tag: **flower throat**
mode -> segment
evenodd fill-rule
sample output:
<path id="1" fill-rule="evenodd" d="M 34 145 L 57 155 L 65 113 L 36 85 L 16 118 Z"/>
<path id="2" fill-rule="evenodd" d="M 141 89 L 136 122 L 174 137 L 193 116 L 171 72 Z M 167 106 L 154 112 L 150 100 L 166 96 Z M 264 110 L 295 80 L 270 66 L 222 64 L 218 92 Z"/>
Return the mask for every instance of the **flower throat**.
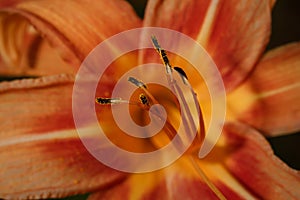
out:
<path id="1" fill-rule="evenodd" d="M 128 77 L 128 82 L 136 86 L 137 89 L 130 99 L 96 97 L 96 103 L 102 105 L 127 104 L 129 105 L 131 116 L 136 123 L 142 126 L 146 125 L 151 122 L 148 116 L 150 111 L 159 120 L 163 120 L 160 111 L 155 109 L 150 109 L 154 104 L 163 105 L 166 109 L 170 111 L 166 118 L 165 124 L 163 128 L 163 133 L 158 134 L 150 139 L 154 146 L 158 149 L 163 147 L 171 141 L 176 136 L 178 127 L 180 123 L 183 123 L 184 129 L 184 137 L 193 138 L 193 142 L 185 153 L 185 155 L 188 155 L 191 163 L 197 173 L 207 185 L 216 195 L 220 199 L 226 199 L 223 195 L 208 178 L 199 166 L 199 162 L 194 157 L 197 152 L 200 148 L 205 136 L 205 130 L 203 117 L 197 95 L 193 89 L 184 70 L 182 68 L 174 66 L 174 67 L 170 64 L 169 59 L 165 50 L 161 48 L 155 36 L 151 36 L 152 42 L 155 49 L 160 56 L 165 68 L 169 86 L 170 86 L 171 90 L 169 90 L 161 86 L 153 84 L 146 84 L 134 77 Z M 175 143 L 175 148 L 183 148 L 184 144 L 181 140 L 179 143 Z M 196 108 L 198 115 L 193 117 L 192 110 Z M 177 81 L 181 81 L 185 86 L 185 88 L 181 88 Z M 174 74 L 175 72 L 182 80 L 176 80 Z M 189 93 L 189 97 L 193 100 L 187 101 L 186 97 L 186 93 Z M 195 129 L 197 131 L 196 136 L 192 134 Z M 182 122 L 177 121 L 181 118 Z M 182 103 L 179 105 L 178 100 Z M 179 109 L 181 105 L 183 108 Z"/>

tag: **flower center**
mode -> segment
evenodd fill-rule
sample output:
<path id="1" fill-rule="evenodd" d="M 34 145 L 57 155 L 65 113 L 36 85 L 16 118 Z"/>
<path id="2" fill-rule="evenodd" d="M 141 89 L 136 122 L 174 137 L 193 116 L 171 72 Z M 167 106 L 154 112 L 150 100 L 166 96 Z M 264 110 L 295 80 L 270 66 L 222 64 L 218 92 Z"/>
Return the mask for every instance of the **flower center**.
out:
<path id="1" fill-rule="evenodd" d="M 183 145 L 185 140 L 192 138 L 192 143 L 186 152 L 190 158 L 190 160 L 195 169 L 202 179 L 215 194 L 221 199 L 226 199 L 223 195 L 206 176 L 200 167 L 198 162 L 194 159 L 194 153 L 199 150 L 205 135 L 205 127 L 202 113 L 198 99 L 196 94 L 188 79 L 186 72 L 181 67 L 172 67 L 170 63 L 165 50 L 161 48 L 154 35 L 151 39 L 156 50 L 159 54 L 165 67 L 167 78 L 170 89 L 155 83 L 146 84 L 134 77 L 128 77 L 128 82 L 136 86 L 136 89 L 131 96 L 130 99 L 112 98 L 107 98 L 97 97 L 95 102 L 101 105 L 124 104 L 129 105 L 129 110 L 130 116 L 137 125 L 142 126 L 146 126 L 151 122 L 150 113 L 154 115 L 156 119 L 161 121 L 166 117 L 157 109 L 151 109 L 154 105 L 158 104 L 164 107 L 167 115 L 165 124 L 160 132 L 149 139 L 150 143 L 153 144 L 154 150 L 159 149 L 169 144 L 178 133 L 178 130 L 181 124 L 183 124 L 183 134 L 180 135 L 180 142 L 174 145 L 180 149 Z M 196 131 L 196 137 L 192 134 Z M 128 149 L 129 143 L 126 148 Z M 139 152 L 135 149 L 134 151 Z"/>
<path id="2" fill-rule="evenodd" d="M 149 139 L 156 149 L 162 148 L 171 142 L 178 132 L 183 132 L 180 136 L 181 141 L 175 144 L 179 149 L 184 147 L 184 141 L 193 141 L 186 153 L 190 153 L 199 150 L 205 136 L 204 122 L 198 100 L 196 94 L 193 89 L 184 70 L 179 67 L 172 67 L 167 56 L 166 51 L 159 46 L 157 39 L 153 35 L 152 40 L 153 44 L 156 50 L 159 54 L 164 64 L 169 86 L 169 88 L 154 83 L 146 84 L 134 77 L 128 77 L 128 82 L 136 86 L 136 89 L 131 96 L 130 99 L 112 98 L 96 98 L 96 103 L 103 105 L 118 104 L 125 104 L 129 105 L 129 111 L 131 119 L 139 126 L 146 126 L 151 123 L 150 114 L 154 115 L 156 120 L 161 121 L 165 118 L 159 110 L 151 109 L 152 106 L 157 105 L 161 105 L 165 110 L 167 115 L 165 124 L 161 131 Z M 182 129 L 179 128 L 182 123 Z"/>

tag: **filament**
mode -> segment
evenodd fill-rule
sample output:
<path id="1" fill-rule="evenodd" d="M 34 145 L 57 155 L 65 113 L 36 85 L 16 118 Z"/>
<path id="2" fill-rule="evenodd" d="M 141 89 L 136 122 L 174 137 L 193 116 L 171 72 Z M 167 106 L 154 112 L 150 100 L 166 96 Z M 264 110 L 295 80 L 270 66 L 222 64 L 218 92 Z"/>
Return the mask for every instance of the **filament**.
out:
<path id="1" fill-rule="evenodd" d="M 176 96 L 182 107 L 181 110 L 181 117 L 184 129 L 186 135 L 184 136 L 191 138 L 195 129 L 196 133 L 197 138 L 201 143 L 204 138 L 205 134 L 205 130 L 203 117 L 200 105 L 198 101 L 196 93 L 191 85 L 185 72 L 182 68 L 178 67 L 173 67 L 170 63 L 165 50 L 161 48 L 155 36 L 151 37 L 154 47 L 159 54 L 162 60 L 165 67 L 168 83 L 171 89 Z M 126 100 L 119 98 L 105 98 L 97 97 L 95 102 L 101 105 L 116 104 L 129 104 L 138 106 L 143 109 L 148 111 L 155 115 L 158 119 L 162 120 L 163 118 L 160 114 L 160 112 L 154 109 L 150 109 L 153 104 L 160 104 L 155 97 L 151 93 L 143 82 L 134 77 L 129 77 L 128 81 L 143 91 L 139 96 L 139 101 Z M 210 181 L 192 155 L 190 155 L 189 158 L 192 165 L 196 171 L 200 176 L 205 183 L 215 194 L 219 199 L 224 200 L 226 199 L 219 189 Z M 165 124 L 163 129 L 168 138 L 171 140 L 178 134 L 167 115 Z M 196 108 L 199 119 L 199 123 L 200 126 L 199 131 L 196 123 L 198 121 L 193 119 L 192 111 Z M 182 80 L 184 87 L 178 84 L 176 78 L 173 73 L 175 72 L 178 73 Z M 183 142 L 181 137 L 179 137 L 179 145 L 178 143 L 174 146 L 178 148 L 177 149 L 179 152 L 181 147 L 184 147 Z M 191 96 L 193 105 L 190 105 L 185 96 L 185 92 L 189 92 Z"/>
<path id="2" fill-rule="evenodd" d="M 220 200 L 226 200 L 226 198 L 222 193 L 209 179 L 205 174 L 201 168 L 192 155 L 190 155 L 189 158 L 194 168 L 200 176 L 202 179 L 206 184 L 214 193 Z"/>
<path id="3" fill-rule="evenodd" d="M 186 133 L 190 133 L 193 131 L 191 130 L 196 130 L 196 126 L 193 119 L 192 120 L 192 115 L 188 106 L 188 104 L 184 96 L 183 92 L 174 79 L 172 73 L 173 71 L 165 50 L 161 48 L 156 37 L 153 35 L 151 38 L 154 46 L 156 50 L 159 54 L 161 57 L 166 68 L 166 71 L 169 84 L 171 87 L 173 91 L 179 98 L 183 104 L 184 107 L 183 122 L 185 125 Z M 188 87 L 190 91 L 193 96 L 193 100 L 196 106 L 200 122 L 199 121 L 200 127 L 200 134 L 197 134 L 199 138 L 197 138 L 201 141 L 203 140 L 205 132 L 204 122 L 199 102 L 198 101 L 196 94 L 188 80 L 187 76 L 183 69 L 175 66 L 173 69 L 179 74 L 182 79 L 183 83 Z"/>
<path id="4" fill-rule="evenodd" d="M 129 77 L 128 80 L 128 81 L 132 83 L 144 91 L 146 95 L 145 97 L 149 97 L 152 103 L 153 104 L 159 104 L 159 103 L 155 98 L 148 90 L 146 86 L 142 81 L 138 80 L 137 79 L 133 77 Z M 166 129 L 166 133 L 169 139 L 171 140 L 176 136 L 177 132 L 175 128 L 173 126 L 167 116 L 166 121 L 165 127 Z M 161 119 L 160 114 L 158 113 L 154 111 L 150 111 Z M 180 139 L 180 144 L 179 144 L 182 148 L 183 144 L 181 140 Z M 148 103 L 150 109 L 150 105 L 148 101 Z"/>
<path id="5" fill-rule="evenodd" d="M 184 106 L 183 120 L 185 124 L 186 133 L 192 133 L 189 131 L 195 130 L 196 125 L 195 124 L 193 119 L 187 102 L 184 96 L 183 92 L 174 79 L 172 75 L 172 68 L 167 57 L 166 52 L 162 50 L 155 36 L 152 36 L 152 41 L 157 51 L 160 55 L 163 61 L 166 68 L 167 77 L 168 77 L 169 84 L 182 102 Z M 200 120 L 200 135 L 204 133 L 205 133 L 204 123 L 202 115 L 200 106 L 195 93 L 187 78 L 187 76 L 183 69 L 182 69 L 178 67 L 174 67 L 173 69 L 180 75 L 184 84 L 189 87 L 191 94 L 192 92 L 194 102 L 196 105 L 198 113 Z M 189 157 L 192 164 L 196 171 L 207 185 L 216 195 L 220 200 L 227 200 L 224 196 L 220 191 L 209 179 L 205 174 L 199 165 L 191 155 Z"/>

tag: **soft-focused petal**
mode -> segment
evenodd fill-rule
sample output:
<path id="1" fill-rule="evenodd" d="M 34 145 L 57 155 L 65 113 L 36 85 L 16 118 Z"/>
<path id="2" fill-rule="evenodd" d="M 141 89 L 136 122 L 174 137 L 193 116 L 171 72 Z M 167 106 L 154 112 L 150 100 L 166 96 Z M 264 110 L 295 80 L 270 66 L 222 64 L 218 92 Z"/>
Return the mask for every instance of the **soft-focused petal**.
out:
<path id="1" fill-rule="evenodd" d="M 2 6 L 0 18 L 1 26 L 1 46 L 0 51 L 9 67 L 26 67 L 19 73 L 23 73 L 27 70 L 35 71 L 27 67 L 36 67 L 38 61 L 39 65 L 46 64 L 43 60 L 43 56 L 49 57 L 49 54 L 57 54 L 66 61 L 73 65 L 77 69 L 84 58 L 98 43 L 111 36 L 127 29 L 138 27 L 141 25 L 141 21 L 136 15 L 133 9 L 127 2 L 122 0 L 108 1 L 94 1 L 90 0 L 86 1 L 81 0 L 77 1 L 69 0 L 65 1 L 55 0 L 45 1 L 21 1 Z M 38 42 L 40 35 L 47 40 L 55 50 L 49 51 L 50 50 L 39 51 L 42 42 Z M 62 66 L 55 60 L 47 59 L 49 66 Z M 32 26 L 36 29 L 39 34 L 34 33 Z M 38 55 L 29 55 L 33 52 Z M 123 22 L 121 23 L 110 23 L 112 22 Z M 48 68 L 49 74 L 52 72 Z M 28 21 L 31 26 L 28 25 Z"/>
<path id="2" fill-rule="evenodd" d="M 81 142 L 76 131 L 72 117 L 72 103 L 71 99 L 74 77 L 65 75 L 58 75 L 43 78 L 0 83 L 0 155 L 0 198 L 10 199 L 41 198 L 59 197 L 81 193 L 90 192 L 113 183 L 121 179 L 125 175 L 103 165 L 91 156 Z M 92 135 L 94 128 L 87 132 Z"/>
<path id="3" fill-rule="evenodd" d="M 227 199 L 283 199 L 299 199 L 300 195 L 298 188 L 300 187 L 300 177 L 299 172 L 292 169 L 287 166 L 273 154 L 273 151 L 263 136 L 247 125 L 240 123 L 228 123 L 218 144 L 208 156 L 203 159 L 198 161 L 198 165 L 211 181 Z M 144 174 L 136 174 L 132 175 L 127 179 L 111 188 L 107 188 L 91 195 L 88 200 L 109 199 L 212 199 L 218 199 L 214 193 L 205 183 L 187 156 L 184 156 L 170 166 L 155 172 Z"/>
<path id="4" fill-rule="evenodd" d="M 277 0 L 270 0 L 270 7 L 273 7 L 275 5 L 276 1 Z"/>
<path id="5" fill-rule="evenodd" d="M 295 132 L 300 130 L 300 47 L 300 43 L 293 43 L 276 49 L 269 52 L 265 55 L 253 73 L 245 83 L 228 98 L 230 109 L 232 109 L 237 118 L 249 124 L 262 131 L 267 135 L 273 136 L 285 133 Z"/>
<path id="6" fill-rule="evenodd" d="M 74 123 L 72 117 L 72 99 L 71 101 L 74 77 L 69 75 L 59 75 L 55 76 L 51 76 L 42 78 L 18 80 L 10 82 L 4 82 L 0 83 L 0 119 L 2 123 L 0 125 L 0 135 L 2 139 L 6 137 L 21 135 L 29 133 L 37 133 L 45 131 L 74 128 Z"/>
<path id="7" fill-rule="evenodd" d="M 270 13 L 272 2 L 265 0 L 242 1 L 236 0 L 189 0 L 185 1 L 177 0 L 169 0 L 165 1 L 159 0 L 149 0 L 146 10 L 144 26 L 157 26 L 169 28 L 179 31 L 192 37 L 202 44 L 211 55 L 218 67 L 224 79 L 227 90 L 231 90 L 244 80 L 248 74 L 255 65 L 258 59 L 261 55 L 268 41 L 270 33 Z"/>
<path id="8" fill-rule="evenodd" d="M 10 6 L 16 4 L 17 2 L 26 1 L 24 0 L 1 0 L 0 3 L 0 5 L 1 7 L 6 6 Z"/>
<path id="9" fill-rule="evenodd" d="M 226 165 L 229 171 L 240 180 L 240 182 L 247 186 L 247 188 L 262 199 L 275 199 L 279 200 L 292 199 L 300 199 L 300 176 L 299 172 L 290 168 L 275 156 L 270 146 L 263 136 L 249 126 L 241 123 L 230 123 L 225 126 L 225 131 L 224 135 L 226 139 L 225 143 L 231 150 L 230 156 L 227 157 L 226 161 Z"/>
<path id="10" fill-rule="evenodd" d="M 130 176 L 127 180 L 116 186 L 110 189 L 105 190 L 91 195 L 88 200 L 111 199 L 120 199 L 122 196 L 122 199 L 141 199 L 158 200 L 163 199 L 168 200 L 192 199 L 190 200 L 203 199 L 218 199 L 217 197 L 201 179 L 189 161 L 188 157 L 184 157 L 179 160 L 174 164 L 160 171 L 144 174 L 135 174 Z M 229 197 L 237 197 L 236 193 L 235 195 L 230 189 L 227 190 Z"/>

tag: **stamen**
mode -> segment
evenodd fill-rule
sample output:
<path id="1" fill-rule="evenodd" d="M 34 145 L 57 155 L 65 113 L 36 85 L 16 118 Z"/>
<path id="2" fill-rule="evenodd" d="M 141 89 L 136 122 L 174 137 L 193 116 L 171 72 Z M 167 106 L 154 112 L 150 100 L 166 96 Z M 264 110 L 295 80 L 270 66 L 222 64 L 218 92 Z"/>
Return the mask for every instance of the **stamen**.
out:
<path id="1" fill-rule="evenodd" d="M 172 67 L 170 63 L 165 50 L 161 48 L 156 37 L 152 36 L 152 42 L 156 50 L 160 56 L 166 69 L 166 73 L 168 81 L 170 88 L 177 98 L 179 102 L 182 107 L 181 112 L 181 118 L 184 125 L 184 137 L 192 137 L 195 130 L 199 140 L 201 142 L 204 137 L 205 130 L 203 118 L 199 102 L 197 96 L 188 80 L 187 75 L 183 69 L 179 67 Z M 160 112 L 154 109 L 150 109 L 152 105 L 160 103 L 156 99 L 151 93 L 143 82 L 133 77 L 129 77 L 128 81 L 133 84 L 144 91 L 139 96 L 139 101 L 137 102 L 130 101 L 119 98 L 102 98 L 100 97 L 96 98 L 96 102 L 101 105 L 112 104 L 117 104 L 124 103 L 136 105 L 152 113 L 161 120 L 162 118 Z M 202 170 L 199 165 L 191 155 L 190 157 L 190 161 L 197 172 L 210 189 L 215 193 L 218 198 L 222 200 L 226 199 L 222 193 L 218 189 L 208 178 Z M 171 141 L 177 134 L 177 131 L 171 122 L 169 117 L 167 115 L 166 122 L 164 128 L 164 132 Z M 183 138 L 180 138 L 179 144 L 175 144 L 178 150 L 183 146 Z M 183 84 L 175 77 L 173 73 L 175 71 L 181 77 Z M 199 119 L 195 119 L 195 111 L 198 115 Z M 198 131 L 198 126 L 200 123 L 200 128 Z"/>
<path id="2" fill-rule="evenodd" d="M 187 101 L 184 94 L 185 88 L 182 89 L 177 83 L 175 79 L 173 78 L 172 73 L 172 68 L 170 64 L 165 51 L 160 46 L 155 36 L 152 36 L 152 40 L 153 44 L 158 52 L 162 58 L 166 67 L 166 70 L 170 87 L 176 95 L 181 103 L 180 104 L 184 107 L 182 115 L 182 119 L 184 124 L 186 134 L 190 134 L 197 127 L 193 119 L 189 103 Z M 201 110 L 196 94 L 188 80 L 187 76 L 183 69 L 179 67 L 174 67 L 173 69 L 179 74 L 182 79 L 183 83 L 187 86 L 191 93 L 193 98 L 194 104 L 196 106 L 199 118 L 200 130 L 200 137 L 201 141 L 201 132 L 204 139 L 205 128 Z M 190 160 L 193 166 L 202 179 L 207 185 L 216 195 L 220 200 L 227 200 L 224 196 L 218 189 L 209 179 L 205 174 L 192 156 L 190 156 Z"/>
<path id="3" fill-rule="evenodd" d="M 108 98 L 96 97 L 95 102 L 101 105 L 107 105 L 120 104 L 124 104 L 122 103 L 127 104 L 136 105 L 140 106 L 141 104 L 142 103 L 126 100 L 124 100 L 120 98 Z"/>
<path id="4" fill-rule="evenodd" d="M 107 98 L 97 97 L 95 101 L 97 101 L 95 102 L 102 105 L 109 104 L 115 104 L 124 103 L 128 103 L 128 101 L 123 100 L 120 98 Z"/>
<path id="5" fill-rule="evenodd" d="M 192 118 L 191 112 L 187 102 L 185 98 L 183 90 L 180 87 L 174 79 L 172 73 L 171 66 L 169 62 L 165 63 L 166 69 L 169 84 L 173 91 L 176 95 L 181 101 L 184 108 L 183 110 L 185 111 L 182 118 L 185 125 L 186 132 L 189 133 L 197 127 Z M 183 69 L 179 67 L 174 67 L 174 71 L 178 72 L 181 77 L 184 84 L 188 86 L 188 88 L 192 94 L 193 95 L 193 99 L 196 107 L 197 108 L 198 116 L 200 116 L 200 133 L 205 133 L 204 124 L 201 111 L 200 105 L 197 98 L 196 94 L 193 89 L 187 78 L 187 76 Z M 155 36 L 152 36 L 152 41 L 154 46 L 161 57 L 168 57 L 163 49 L 164 54 L 162 54 L 162 49 L 159 44 L 158 41 Z"/>
<path id="6" fill-rule="evenodd" d="M 155 35 L 153 35 L 151 36 L 152 42 L 156 50 L 159 51 L 160 48 L 161 50 L 161 48 Z"/>
<path id="7" fill-rule="evenodd" d="M 215 194 L 220 200 L 226 200 L 226 198 L 222 193 L 209 179 L 205 174 L 199 165 L 196 161 L 193 156 L 190 156 L 189 158 L 194 168 L 200 176 L 202 179 L 207 185 Z"/>
<path id="8" fill-rule="evenodd" d="M 178 72 L 178 73 L 181 77 L 184 84 L 189 85 L 187 76 L 185 72 L 182 68 L 178 67 L 177 68 L 175 65 L 174 70 Z"/>
<path id="9" fill-rule="evenodd" d="M 137 79 L 133 77 L 130 77 L 129 76 L 128 81 L 132 83 L 144 91 L 146 93 L 140 95 L 140 99 L 142 95 L 142 98 L 146 98 L 147 99 L 147 103 L 149 103 L 149 104 L 144 104 L 142 105 L 147 105 L 147 109 L 148 108 L 150 107 L 150 103 L 151 100 L 151 104 L 159 104 L 159 103 L 155 98 L 148 90 L 146 86 L 142 81 L 138 80 Z M 169 139 L 172 140 L 175 135 L 177 134 L 176 130 L 172 125 L 170 122 L 169 118 L 167 116 L 166 123 L 166 133 Z M 157 116 L 157 117 L 161 119 L 160 113 L 155 111 L 156 110 L 152 110 L 152 113 Z M 179 145 L 183 145 L 182 144 L 181 140 Z M 150 100 L 149 102 L 149 98 Z"/>
<path id="10" fill-rule="evenodd" d="M 150 98 L 150 100 L 151 100 L 153 104 L 159 104 L 157 100 L 154 97 L 148 90 L 146 86 L 142 81 L 138 80 L 137 79 L 133 77 L 130 77 L 129 76 L 128 81 L 132 83 L 144 91 L 148 98 Z"/>
<path id="11" fill-rule="evenodd" d="M 143 94 L 140 94 L 139 98 L 142 104 L 149 106 L 149 101 L 147 97 L 142 93 Z"/>
<path id="12" fill-rule="evenodd" d="M 168 58 L 165 50 L 161 48 L 156 37 L 154 35 L 152 37 L 151 36 L 152 42 L 155 48 L 160 55 L 163 62 L 166 68 L 167 73 L 170 74 L 172 73 L 172 69 Z"/>
<path id="13" fill-rule="evenodd" d="M 128 80 L 130 82 L 137 86 L 138 87 L 147 89 L 145 88 L 147 88 L 145 84 L 141 81 L 136 79 L 137 78 L 131 77 L 129 77 Z"/>
<path id="14" fill-rule="evenodd" d="M 186 74 L 184 70 L 182 68 L 178 67 L 175 66 L 174 69 L 175 70 L 182 76 L 183 76 L 187 79 L 188 79 Z"/>

